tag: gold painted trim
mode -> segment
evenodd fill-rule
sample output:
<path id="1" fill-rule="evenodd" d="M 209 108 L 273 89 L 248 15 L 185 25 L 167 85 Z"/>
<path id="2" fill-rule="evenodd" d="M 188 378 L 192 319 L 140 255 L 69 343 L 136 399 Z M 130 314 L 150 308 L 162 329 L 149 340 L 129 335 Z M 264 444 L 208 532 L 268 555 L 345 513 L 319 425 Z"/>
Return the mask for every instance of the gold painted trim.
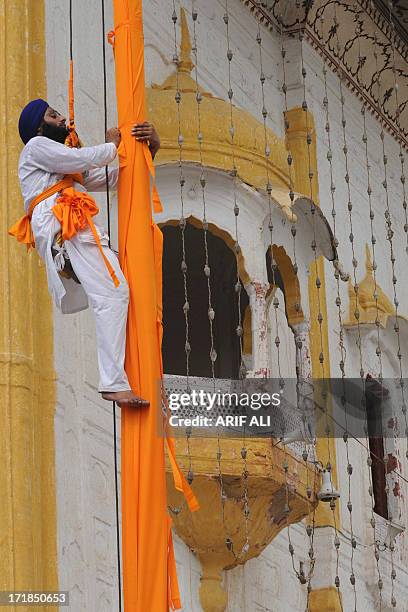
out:
<path id="1" fill-rule="evenodd" d="M 201 96 L 200 113 L 203 136 L 201 148 L 198 141 L 196 82 L 190 74 L 194 66 L 191 54 L 192 46 L 185 11 L 181 9 L 181 38 L 178 74 L 174 71 L 162 84 L 154 84 L 147 91 L 148 114 L 152 117 L 161 137 L 161 148 L 155 161 L 160 165 L 179 161 L 179 120 L 175 98 L 178 89 L 181 95 L 180 104 L 180 129 L 183 140 L 182 147 L 183 162 L 201 163 L 201 157 L 205 166 L 221 169 L 226 172 L 231 172 L 231 110 L 229 102 L 216 97 L 198 87 Z M 263 123 L 244 110 L 233 105 L 234 132 L 234 154 L 237 174 L 242 181 L 258 189 L 266 190 L 267 166 L 272 186 L 289 190 L 289 177 L 285 142 L 267 128 L 267 138 L 270 149 L 270 156 L 267 163 L 265 155 L 265 137 Z"/>
<path id="2" fill-rule="evenodd" d="M 0 294 L 0 319 L 3 327 L 0 336 L 0 394 L 2 410 L 0 420 L 0 489 L 3 497 L 0 506 L 0 590 L 54 590 L 58 588 L 57 567 L 56 502 L 54 437 L 55 375 L 53 365 L 53 334 L 52 311 L 44 269 L 35 252 L 27 255 L 26 250 L 7 234 L 7 228 L 21 216 L 23 209 L 17 174 L 18 158 L 22 147 L 17 130 L 18 117 L 23 106 L 31 99 L 44 96 L 46 91 L 45 72 L 45 17 L 43 0 L 0 0 L 0 81 L 0 130 L 1 166 L 0 197 L 2 209 L 0 217 L 0 276 L 2 287 Z M 52 610 L 56 607 L 44 606 L 42 610 Z"/>
<path id="3" fill-rule="evenodd" d="M 312 590 L 309 596 L 309 608 L 310 612 L 342 612 L 343 610 L 341 594 L 333 587 L 329 587 L 313 590 Z"/>
<path id="4" fill-rule="evenodd" d="M 225 242 L 225 243 L 235 255 L 235 240 L 230 233 L 225 230 L 221 229 L 216 225 L 212 223 L 208 223 L 208 229 L 212 234 Z M 249 284 L 251 280 L 245 266 L 245 260 L 240 250 L 237 257 L 238 272 L 241 280 L 244 285 Z M 197 229 L 203 229 L 203 221 L 191 215 L 185 220 Z M 160 228 L 164 227 L 168 225 L 175 226 L 179 226 L 180 220 L 178 219 L 169 219 L 158 224 Z"/>
<path id="5" fill-rule="evenodd" d="M 301 304 L 301 294 L 299 281 L 291 260 L 287 254 L 283 246 L 279 246 L 273 245 L 273 255 L 283 282 L 284 287 L 285 307 L 286 315 L 289 326 L 293 327 L 304 321 L 304 315 Z M 296 305 L 298 305 L 298 310 L 296 309 Z"/>

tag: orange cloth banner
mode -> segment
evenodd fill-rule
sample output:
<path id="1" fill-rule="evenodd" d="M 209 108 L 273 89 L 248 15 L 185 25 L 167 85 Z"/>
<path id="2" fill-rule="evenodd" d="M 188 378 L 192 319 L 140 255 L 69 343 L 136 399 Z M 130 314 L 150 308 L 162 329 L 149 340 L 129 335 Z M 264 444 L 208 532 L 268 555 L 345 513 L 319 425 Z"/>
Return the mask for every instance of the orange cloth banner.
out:
<path id="1" fill-rule="evenodd" d="M 172 539 L 167 515 L 164 440 L 158 436 L 157 422 L 158 412 L 161 408 L 158 404 L 158 386 L 162 373 L 161 351 L 162 317 L 161 273 L 162 259 L 162 233 L 152 220 L 152 208 L 160 210 L 160 202 L 154 186 L 154 168 L 148 146 L 131 137 L 131 125 L 146 120 L 144 72 L 144 47 L 141 0 L 114 0 L 114 31 L 107 36 L 114 48 L 118 115 L 122 139 L 119 152 L 120 166 L 118 193 L 120 264 L 129 284 L 130 296 L 125 367 L 132 389 L 150 402 L 149 409 L 122 408 L 122 533 L 123 583 L 125 612 L 166 612 L 170 609 L 180 609 L 180 603 Z M 173 443 L 169 439 L 168 444 L 176 487 L 183 491 L 192 510 L 199 508 L 197 502 L 175 460 Z"/>

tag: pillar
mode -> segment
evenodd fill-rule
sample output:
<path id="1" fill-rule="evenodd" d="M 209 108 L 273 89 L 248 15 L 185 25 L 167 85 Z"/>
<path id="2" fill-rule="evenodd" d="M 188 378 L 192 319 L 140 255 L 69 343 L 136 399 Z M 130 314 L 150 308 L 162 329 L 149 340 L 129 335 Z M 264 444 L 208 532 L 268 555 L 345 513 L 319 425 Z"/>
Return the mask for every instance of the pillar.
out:
<path id="1" fill-rule="evenodd" d="M 254 280 L 244 286 L 247 292 L 249 297 L 251 311 L 252 329 L 252 339 L 253 367 L 252 371 L 247 373 L 248 377 L 256 378 L 269 376 L 268 331 L 267 309 L 266 296 L 269 289 L 269 284 L 261 281 Z"/>
<path id="2" fill-rule="evenodd" d="M 2 327 L 0 337 L 0 455 L 1 459 L 0 478 L 1 503 L 0 508 L 0 590 L 57 590 L 56 519 L 54 441 L 55 379 L 53 365 L 52 309 L 48 293 L 44 269 L 35 251 L 27 254 L 25 248 L 7 235 L 7 230 L 23 213 L 23 204 L 19 188 L 17 173 L 18 158 L 22 147 L 18 133 L 17 124 L 20 111 L 30 99 L 45 96 L 45 71 L 44 8 L 43 0 L 0 0 L 0 78 L 2 85 L 0 89 L 0 144 L 1 148 L 0 199 L 1 204 L 0 227 L 0 319 Z M 44 606 L 43 610 L 56 609 Z"/>

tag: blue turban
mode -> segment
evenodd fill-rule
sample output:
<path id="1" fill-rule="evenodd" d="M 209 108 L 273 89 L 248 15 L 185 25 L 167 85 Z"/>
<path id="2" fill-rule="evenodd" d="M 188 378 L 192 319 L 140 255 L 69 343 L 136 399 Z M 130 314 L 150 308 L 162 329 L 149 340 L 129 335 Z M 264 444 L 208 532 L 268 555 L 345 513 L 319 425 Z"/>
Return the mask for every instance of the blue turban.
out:
<path id="1" fill-rule="evenodd" d="M 21 139 L 26 145 L 29 140 L 37 135 L 37 132 L 46 111 L 49 106 L 47 102 L 42 99 L 37 99 L 30 102 L 26 105 L 21 113 L 18 126 Z"/>

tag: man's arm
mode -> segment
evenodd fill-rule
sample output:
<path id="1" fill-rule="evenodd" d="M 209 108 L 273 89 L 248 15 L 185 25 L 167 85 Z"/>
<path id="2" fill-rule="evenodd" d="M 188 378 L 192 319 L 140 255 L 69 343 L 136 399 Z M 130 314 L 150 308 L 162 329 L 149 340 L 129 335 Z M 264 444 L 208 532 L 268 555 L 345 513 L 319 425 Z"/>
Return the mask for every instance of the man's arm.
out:
<path id="1" fill-rule="evenodd" d="M 117 150 L 115 142 L 111 142 L 91 147 L 85 147 L 78 149 L 72 149 L 62 144 L 45 137 L 40 136 L 34 138 L 30 145 L 30 159 L 37 167 L 51 173 L 64 174 L 76 173 L 103 167 L 111 163 L 116 156 Z"/>
<path id="2" fill-rule="evenodd" d="M 105 168 L 99 169 L 91 170 L 88 175 L 84 179 L 84 187 L 90 192 L 101 192 L 106 190 L 106 175 Z M 108 172 L 109 190 L 116 190 L 119 176 L 119 168 L 115 167 L 116 168 L 109 168 Z"/>
<path id="3" fill-rule="evenodd" d="M 153 160 L 160 147 L 160 139 L 158 134 L 153 125 L 147 122 L 140 124 L 135 124 L 132 128 L 131 133 L 135 138 L 137 140 L 149 143 L 149 147 Z M 101 191 L 105 191 L 106 187 L 106 176 L 105 169 L 92 170 L 85 179 L 84 185 L 88 191 L 94 192 Z M 119 176 L 119 168 L 108 169 L 109 183 L 109 189 L 115 190 L 116 189 Z M 109 135 L 109 130 L 107 135 Z"/>

